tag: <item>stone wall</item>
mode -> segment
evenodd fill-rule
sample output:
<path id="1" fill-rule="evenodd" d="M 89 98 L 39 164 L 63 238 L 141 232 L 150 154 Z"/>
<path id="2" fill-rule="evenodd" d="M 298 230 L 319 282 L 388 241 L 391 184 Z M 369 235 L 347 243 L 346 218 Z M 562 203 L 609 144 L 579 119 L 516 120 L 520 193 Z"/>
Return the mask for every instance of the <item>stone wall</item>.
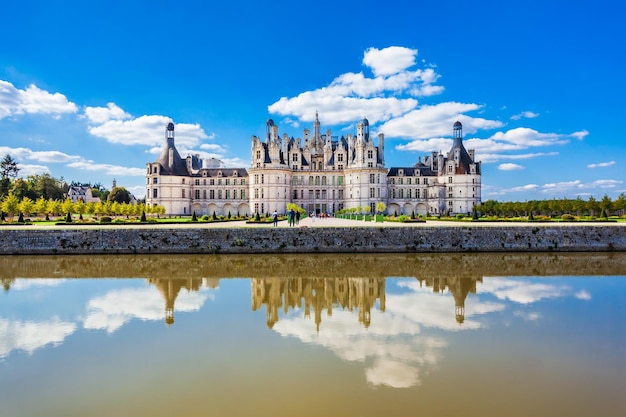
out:
<path id="1" fill-rule="evenodd" d="M 530 252 L 607 251 L 626 251 L 626 226 L 597 226 L 547 226 L 444 227 L 396 227 L 294 228 L 290 229 L 254 228 L 169 228 L 163 227 L 143 228 L 53 229 L 0 229 L 0 255 L 25 254 L 184 254 L 216 253 L 230 254 L 265 253 L 384 253 L 441 252 L 498 252 L 507 251 Z"/>

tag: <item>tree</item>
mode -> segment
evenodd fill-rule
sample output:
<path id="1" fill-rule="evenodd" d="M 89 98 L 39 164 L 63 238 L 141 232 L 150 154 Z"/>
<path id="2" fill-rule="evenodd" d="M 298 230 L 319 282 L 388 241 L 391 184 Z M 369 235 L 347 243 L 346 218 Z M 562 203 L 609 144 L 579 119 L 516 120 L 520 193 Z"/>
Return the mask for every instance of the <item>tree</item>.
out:
<path id="1" fill-rule="evenodd" d="M 108 195 L 107 200 L 108 201 L 116 202 L 121 203 L 130 203 L 131 199 L 130 194 L 124 187 L 114 187 Z"/>
<path id="2" fill-rule="evenodd" d="M 34 208 L 35 213 L 42 215 L 40 216 L 44 216 L 47 214 L 48 210 L 48 200 L 47 200 L 42 196 L 41 196 L 36 200 Z"/>
<path id="3" fill-rule="evenodd" d="M 63 213 L 70 213 L 74 211 L 74 204 L 71 199 L 68 198 L 63 201 L 61 208 Z"/>
<path id="4" fill-rule="evenodd" d="M 9 218 L 9 221 L 12 221 L 14 215 L 19 212 L 19 200 L 11 193 L 6 196 L 2 202 L 0 210 L 8 214 Z"/>
<path id="5" fill-rule="evenodd" d="M 609 196 L 605 194 L 599 204 L 603 214 L 600 216 L 606 218 L 609 210 L 612 208 L 613 203 Z"/>
<path id="6" fill-rule="evenodd" d="M 46 173 L 45 174 L 28 176 L 27 179 L 30 183 L 31 188 L 38 197 L 42 196 L 46 199 L 58 199 L 60 200 L 64 198 L 65 194 L 62 181 L 52 177 Z"/>
<path id="7" fill-rule="evenodd" d="M 21 169 L 17 166 L 17 162 L 7 153 L 0 163 L 0 178 L 4 179 L 13 177 L 14 179 L 18 174 Z"/>
<path id="8" fill-rule="evenodd" d="M 32 190 L 31 185 L 29 182 L 21 178 L 15 180 L 11 186 L 11 192 L 20 200 L 26 197 L 30 198 L 32 200 L 37 198 L 36 193 Z"/>
<path id="9" fill-rule="evenodd" d="M 376 209 L 377 213 L 381 214 L 385 212 L 386 208 L 387 208 L 385 203 L 383 202 L 378 202 L 376 205 Z"/>
<path id="10" fill-rule="evenodd" d="M 19 208 L 21 212 L 27 215 L 29 215 L 34 211 L 35 203 L 30 198 L 26 197 L 21 200 Z"/>
<path id="11" fill-rule="evenodd" d="M 48 203 L 48 210 L 52 213 L 57 216 L 61 214 L 63 210 L 62 207 L 62 201 L 58 199 L 54 199 L 56 200 L 49 200 Z"/>

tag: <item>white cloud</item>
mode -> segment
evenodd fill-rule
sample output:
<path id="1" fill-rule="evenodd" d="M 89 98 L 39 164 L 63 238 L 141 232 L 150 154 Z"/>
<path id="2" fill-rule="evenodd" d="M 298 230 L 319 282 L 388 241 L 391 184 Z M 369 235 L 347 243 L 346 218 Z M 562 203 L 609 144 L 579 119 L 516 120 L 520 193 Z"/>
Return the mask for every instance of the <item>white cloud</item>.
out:
<path id="1" fill-rule="evenodd" d="M 363 64 L 371 68 L 375 76 L 385 76 L 399 73 L 415 65 L 415 59 L 418 53 L 418 49 L 411 49 L 404 47 L 393 46 L 384 49 L 368 48 L 364 53 Z"/>
<path id="2" fill-rule="evenodd" d="M 131 118 L 131 115 L 127 113 L 122 109 L 114 103 L 110 102 L 111 103 L 107 103 L 107 107 L 86 107 L 84 113 L 87 118 L 91 123 L 98 124 L 102 124 L 110 120 L 123 120 Z"/>
<path id="3" fill-rule="evenodd" d="M 71 155 L 58 151 L 34 151 L 28 148 L 13 148 L 2 146 L 0 146 L 0 155 L 9 154 L 18 161 L 23 159 L 49 163 L 62 163 L 80 160 L 82 158 L 76 155 Z M 22 164 L 18 163 L 18 167 L 22 168 Z"/>
<path id="4" fill-rule="evenodd" d="M 525 111 L 511 117 L 512 120 L 519 120 L 522 118 L 535 118 L 539 116 L 539 115 L 540 114 L 529 111 Z"/>
<path id="5" fill-rule="evenodd" d="M 123 176 L 145 176 L 145 168 L 124 167 L 110 164 L 94 163 L 93 161 L 81 160 L 82 161 L 73 162 L 66 165 L 72 168 L 89 171 L 98 171 L 108 175 Z"/>
<path id="6" fill-rule="evenodd" d="M 503 163 L 498 166 L 498 169 L 501 170 L 505 171 L 522 170 L 526 168 L 524 166 L 512 163 Z"/>
<path id="7" fill-rule="evenodd" d="M 440 76 L 431 68 L 409 70 L 415 63 L 416 50 L 400 47 L 391 47 L 383 49 L 369 48 L 364 55 L 364 65 L 369 66 L 374 72 L 374 78 L 368 78 L 362 73 L 347 73 L 339 75 L 327 86 L 311 91 L 306 91 L 293 98 L 284 97 L 267 107 L 270 113 L 285 116 L 288 124 L 295 125 L 297 121 L 306 122 L 313 121 L 315 116 L 311 109 L 316 109 L 320 115 L 320 121 L 328 126 L 352 122 L 367 117 L 371 125 L 400 116 L 416 108 L 418 102 L 414 97 L 435 95 L 443 91 L 443 87 L 434 85 Z"/>
<path id="8" fill-rule="evenodd" d="M 511 160 L 530 159 L 539 157 L 550 156 L 555 156 L 559 154 L 558 152 L 536 153 L 514 154 L 501 154 L 479 153 L 477 150 L 476 155 L 476 159 L 481 161 L 485 163 L 497 162 L 501 160 Z"/>
<path id="9" fill-rule="evenodd" d="M 587 165 L 587 168 L 592 168 L 590 169 L 601 167 L 608 167 L 614 165 L 615 165 L 616 162 L 614 161 L 611 161 L 607 162 L 595 163 Z"/>
<path id="10" fill-rule="evenodd" d="M 482 106 L 472 103 L 445 102 L 434 105 L 425 105 L 421 107 L 385 123 L 378 129 L 387 136 L 414 139 L 429 139 L 434 137 L 451 136 L 454 122 L 458 120 L 462 122 L 464 134 L 473 133 L 480 129 L 489 129 L 501 127 L 502 123 L 497 121 L 471 117 L 466 115 L 462 115 L 462 113 L 478 110 Z"/>
<path id="11" fill-rule="evenodd" d="M 591 300 L 591 294 L 585 290 L 578 291 L 575 295 L 576 298 L 582 300 Z"/>
<path id="12" fill-rule="evenodd" d="M 575 132 L 571 135 L 571 136 L 579 140 L 582 140 L 590 133 L 586 130 L 581 130 L 583 131 Z"/>
<path id="13" fill-rule="evenodd" d="M 100 125 L 88 127 L 88 130 L 92 135 L 103 138 L 111 143 L 130 145 L 142 145 L 156 147 L 162 146 L 165 140 L 165 127 L 172 120 L 166 116 L 152 115 L 145 115 L 134 119 L 128 120 L 109 120 Z M 191 124 L 181 123 L 176 125 L 175 130 L 175 138 L 177 146 L 195 147 L 199 144 L 201 140 L 209 138 L 199 124 Z"/>
<path id="14" fill-rule="evenodd" d="M 20 170 L 18 174 L 19 177 L 24 178 L 33 175 L 51 174 L 51 170 L 47 166 L 34 164 L 19 164 L 19 168 Z"/>
<path id="15" fill-rule="evenodd" d="M 68 100 L 65 96 L 59 93 L 50 93 L 32 84 L 24 90 L 18 89 L 12 84 L 6 81 L 0 80 L 0 119 L 14 115 L 31 114 L 45 114 L 58 115 L 68 113 L 76 113 L 78 109 L 76 105 Z"/>

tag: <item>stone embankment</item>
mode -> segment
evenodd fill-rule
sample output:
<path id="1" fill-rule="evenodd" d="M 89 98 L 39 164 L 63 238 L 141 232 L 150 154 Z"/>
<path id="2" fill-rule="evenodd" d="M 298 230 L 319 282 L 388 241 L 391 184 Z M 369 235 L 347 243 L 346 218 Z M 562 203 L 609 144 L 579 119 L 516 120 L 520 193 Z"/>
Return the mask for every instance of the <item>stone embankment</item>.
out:
<path id="1" fill-rule="evenodd" d="M 410 227 L 389 227 L 233 228 L 180 228 L 156 227 L 121 228 L 109 227 L 88 229 L 74 228 L 62 229 L 28 228 L 0 229 L 0 255 L 35 254 L 200 254 L 297 253 L 402 253 L 471 252 L 587 252 L 626 251 L 626 228 L 622 225 L 603 225 L 539 226 L 529 225 L 524 227 L 514 226 L 500 226 L 484 227 L 476 226 L 442 227 L 432 226 Z"/>

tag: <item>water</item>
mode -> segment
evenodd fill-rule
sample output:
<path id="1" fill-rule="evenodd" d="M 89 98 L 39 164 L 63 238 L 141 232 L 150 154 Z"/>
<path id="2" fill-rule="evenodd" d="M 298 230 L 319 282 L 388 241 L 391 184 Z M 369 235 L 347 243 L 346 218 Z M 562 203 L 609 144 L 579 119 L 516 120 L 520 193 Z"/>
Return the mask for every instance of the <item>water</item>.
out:
<path id="1" fill-rule="evenodd" d="M 0 259 L 0 278 L 5 289 L 0 295 L 0 416 L 371 416 L 459 415 L 472 416 L 556 416 L 626 416 L 626 329 L 626 254 L 514 254 L 370 255 L 6 257 Z"/>

